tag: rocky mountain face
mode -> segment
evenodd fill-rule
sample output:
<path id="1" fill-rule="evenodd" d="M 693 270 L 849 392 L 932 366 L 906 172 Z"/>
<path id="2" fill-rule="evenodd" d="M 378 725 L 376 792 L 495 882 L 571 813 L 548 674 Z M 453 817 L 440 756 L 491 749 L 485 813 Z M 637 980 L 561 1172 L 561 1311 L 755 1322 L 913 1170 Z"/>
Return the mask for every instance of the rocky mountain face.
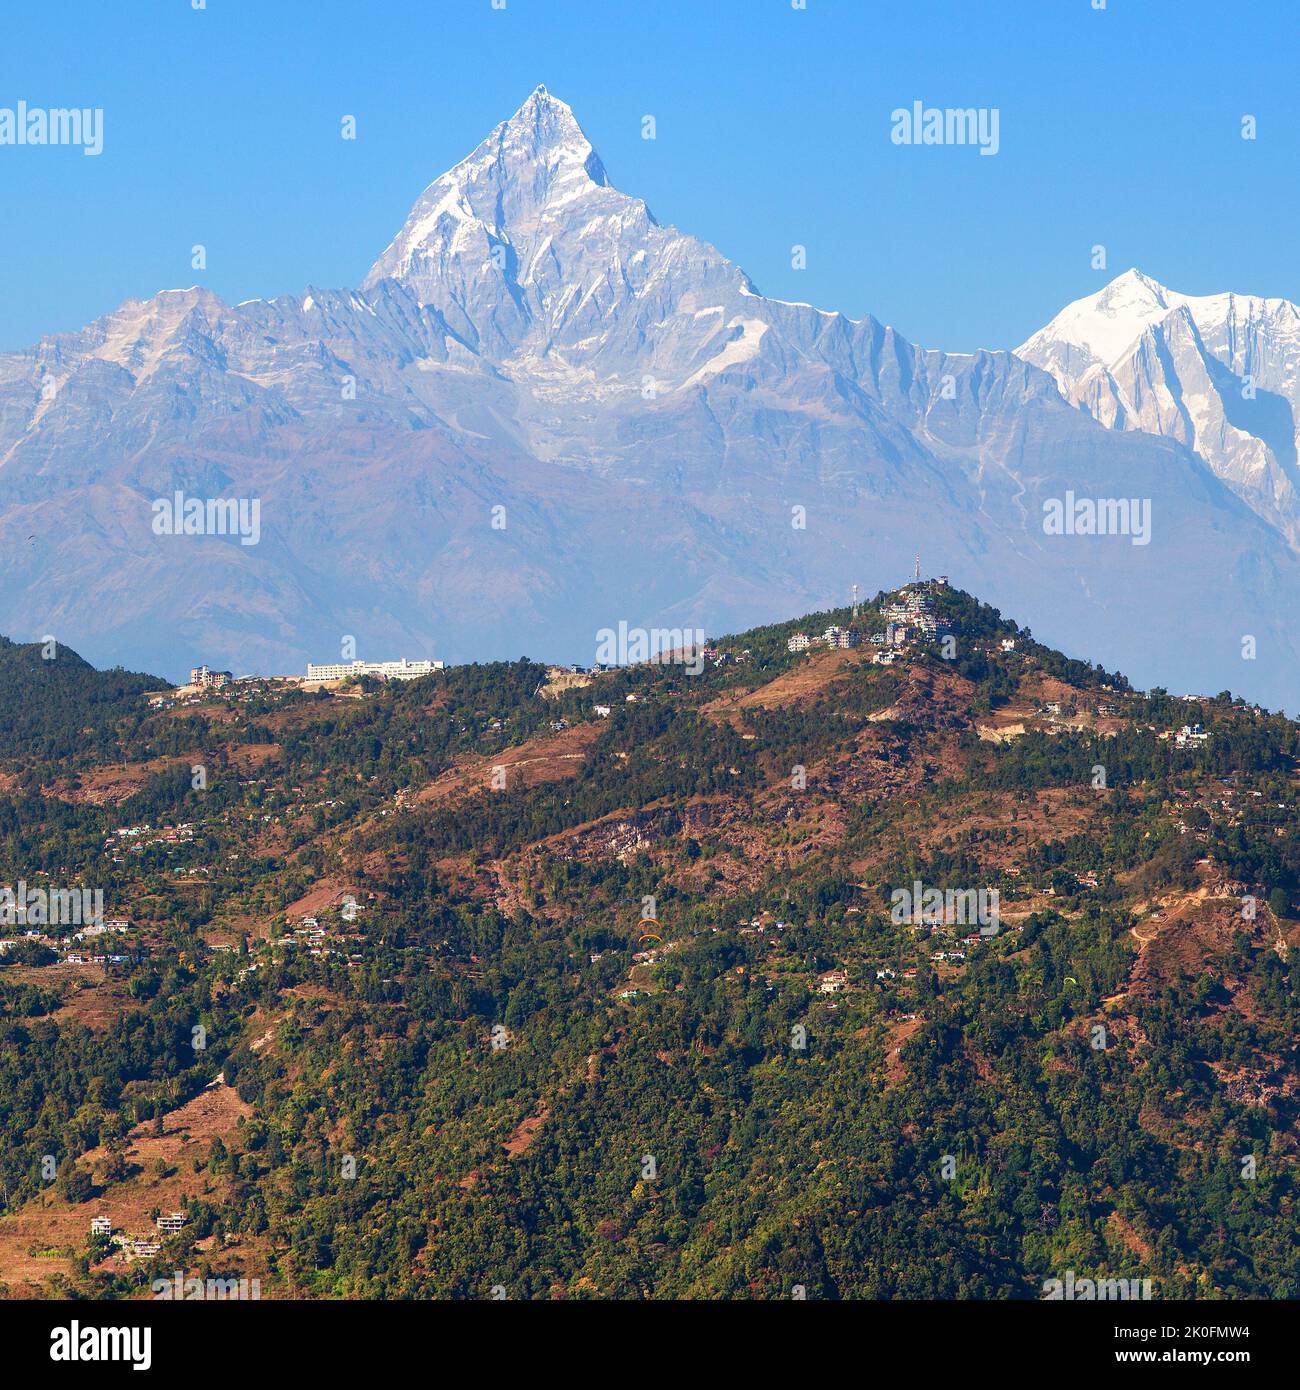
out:
<path id="1" fill-rule="evenodd" d="M 1300 472 L 1297 468 L 1297 441 L 1300 418 L 1300 308 L 1287 300 L 1232 294 L 1192 297 L 1172 291 L 1132 269 L 1097 294 L 1071 304 L 1017 350 L 1018 355 L 1051 373 L 1064 394 L 1107 426 L 1168 436 L 1194 449 L 1222 481 L 1293 545 L 1300 544 Z"/>
<path id="2" fill-rule="evenodd" d="M 166 292 L 0 361 L 0 632 L 59 638 L 96 659 L 179 675 L 198 660 L 237 671 L 291 672 L 336 656 L 349 635 L 363 658 L 437 656 L 453 661 L 529 653 L 592 661 L 598 630 L 625 622 L 727 631 L 843 601 L 852 582 L 871 592 L 910 574 L 913 556 L 1029 619 L 1040 636 L 1179 691 L 1229 688 L 1280 705 L 1293 699 L 1300 657 L 1287 617 L 1300 597 L 1300 556 L 1250 492 L 1199 453 L 1194 432 L 1107 429 L 1057 390 L 1088 349 L 1063 337 L 1046 371 L 1006 351 L 957 356 L 918 348 L 881 323 L 768 299 L 713 246 L 656 221 L 643 202 L 616 190 L 569 108 L 541 88 L 466 159 L 428 188 L 361 286 L 229 305 L 201 288 Z M 258 500 L 259 537 L 159 533 L 155 504 L 185 498 Z M 1149 503 L 1150 538 L 1045 527 L 1045 510 L 1083 500 Z M 1221 329 L 1248 364 L 1238 317 Z M 1202 326 L 1208 373 L 1219 340 Z M 1278 397 L 1268 385 L 1253 405 L 1266 413 Z"/>

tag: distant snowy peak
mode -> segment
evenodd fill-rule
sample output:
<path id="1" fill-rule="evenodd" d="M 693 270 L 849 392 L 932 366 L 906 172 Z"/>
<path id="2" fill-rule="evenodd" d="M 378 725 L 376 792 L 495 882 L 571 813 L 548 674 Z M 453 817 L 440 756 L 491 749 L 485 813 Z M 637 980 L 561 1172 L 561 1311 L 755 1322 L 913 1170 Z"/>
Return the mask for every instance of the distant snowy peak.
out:
<path id="1" fill-rule="evenodd" d="M 1180 295 L 1132 268 L 1095 294 L 1070 304 L 1016 350 L 1017 355 L 1052 374 L 1063 394 L 1109 427 L 1167 435 L 1191 446 L 1228 485 L 1260 515 L 1300 548 L 1300 474 L 1296 464 L 1300 439 L 1300 308 L 1285 299 L 1225 293 L 1207 296 Z"/>
<path id="2" fill-rule="evenodd" d="M 1051 371 L 1066 392 L 1093 365 L 1112 367 L 1126 357 L 1145 331 L 1184 307 L 1212 352 L 1234 370 L 1246 366 L 1251 342 L 1264 335 L 1277 344 L 1300 346 L 1300 308 L 1285 299 L 1226 293 L 1207 296 L 1190 296 L 1173 291 L 1133 268 L 1113 280 L 1099 292 L 1068 304 L 1054 319 L 1015 350 L 1017 355 Z"/>
<path id="3" fill-rule="evenodd" d="M 1051 372 L 1068 395 L 1069 386 L 1095 364 L 1108 365 L 1118 360 L 1150 324 L 1163 318 L 1172 307 L 1169 290 L 1132 268 L 1096 293 L 1071 303 L 1046 326 L 1015 350 L 1018 355 Z"/>

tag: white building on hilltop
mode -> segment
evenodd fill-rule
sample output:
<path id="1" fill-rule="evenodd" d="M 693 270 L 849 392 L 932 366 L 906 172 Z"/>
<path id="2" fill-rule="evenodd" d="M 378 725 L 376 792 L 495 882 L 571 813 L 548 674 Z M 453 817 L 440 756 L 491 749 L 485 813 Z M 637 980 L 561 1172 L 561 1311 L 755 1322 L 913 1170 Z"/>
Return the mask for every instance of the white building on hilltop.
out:
<path id="1" fill-rule="evenodd" d="M 369 675 L 384 679 L 414 679 L 444 669 L 444 661 L 421 660 L 411 661 L 403 658 L 395 661 L 369 662 L 358 660 L 345 663 L 308 664 L 306 679 L 310 681 L 338 680 Z"/>
<path id="2" fill-rule="evenodd" d="M 233 680 L 232 672 L 212 670 L 205 665 L 190 669 L 190 685 L 202 689 L 220 689 L 230 684 Z"/>

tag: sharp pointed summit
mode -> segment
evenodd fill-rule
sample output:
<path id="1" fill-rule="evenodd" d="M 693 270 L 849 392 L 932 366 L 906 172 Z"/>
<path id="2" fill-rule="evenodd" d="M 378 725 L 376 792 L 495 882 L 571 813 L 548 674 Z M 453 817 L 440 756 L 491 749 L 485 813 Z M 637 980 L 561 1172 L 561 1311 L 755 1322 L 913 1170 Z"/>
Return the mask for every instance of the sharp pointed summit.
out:
<path id="1" fill-rule="evenodd" d="M 567 104 L 539 86 L 513 115 L 501 124 L 467 157 L 429 186 L 417 201 L 397 237 L 374 264 L 364 284 L 369 290 L 391 279 L 438 312 L 466 346 L 506 362 L 582 371 L 581 359 L 602 348 L 608 365 L 610 340 L 623 343 L 625 357 L 644 353 L 646 333 L 655 325 L 666 340 L 674 336 L 663 327 L 680 310 L 683 291 L 696 289 L 709 305 L 731 304 L 753 289 L 746 275 L 708 244 L 657 222 L 644 202 L 613 187 L 600 160 Z M 709 352 L 699 350 L 699 321 L 692 304 L 688 353 L 661 352 L 659 369 L 677 385 L 722 352 L 730 337 L 747 338 L 725 361 L 749 356 L 758 336 L 741 333 L 733 313 L 707 326 L 721 339 Z M 626 378 L 639 391 L 642 371 Z M 614 371 L 611 390 L 623 374 Z"/>
<path id="2" fill-rule="evenodd" d="M 440 304 L 439 280 L 446 280 L 450 261 L 458 256 L 480 269 L 484 258 L 490 262 L 494 282 L 527 250 L 544 219 L 611 187 L 603 165 L 567 104 L 539 85 L 509 119 L 502 122 L 465 158 L 427 187 L 416 201 L 400 231 L 366 275 L 366 288 L 388 278 L 402 281 L 426 303 Z"/>
<path id="3" fill-rule="evenodd" d="M 580 162 L 593 181 L 602 185 L 609 182 L 600 161 L 569 105 L 549 92 L 545 85 L 539 85 L 517 111 L 489 137 L 489 142 L 496 139 L 503 150 L 513 154 L 525 153 L 530 158 L 554 156 L 558 162 Z"/>

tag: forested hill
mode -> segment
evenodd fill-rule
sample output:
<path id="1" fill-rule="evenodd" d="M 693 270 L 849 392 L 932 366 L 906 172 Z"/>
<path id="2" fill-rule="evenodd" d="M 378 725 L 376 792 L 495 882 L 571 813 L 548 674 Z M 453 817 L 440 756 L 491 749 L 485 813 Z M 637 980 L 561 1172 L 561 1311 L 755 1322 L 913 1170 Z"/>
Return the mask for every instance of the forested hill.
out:
<path id="1" fill-rule="evenodd" d="M 260 1280 L 263 1297 L 625 1298 L 1040 1298 L 1053 1279 L 1150 1278 L 1157 1297 L 1299 1296 L 1296 1147 L 1300 840 L 1294 811 L 1300 727 L 1225 693 L 1178 699 L 1052 650 L 967 594 L 926 584 L 615 671 L 575 672 L 528 661 L 448 669 L 417 681 L 312 687 L 263 680 L 159 699 L 156 680 L 0 645 L 0 887 L 102 890 L 106 930 L 16 921 L 0 933 L 0 1282 L 8 1293 L 137 1298 L 172 1271 Z"/>
<path id="2" fill-rule="evenodd" d="M 118 722 L 135 723 L 135 716 L 144 713 L 140 698 L 145 691 L 166 689 L 168 683 L 159 678 L 121 669 L 98 671 L 69 648 L 50 638 L 43 642 L 20 644 L 0 636 L 0 744 L 8 753 L 27 752 L 63 758 L 87 747 L 106 752 L 105 740 Z"/>

